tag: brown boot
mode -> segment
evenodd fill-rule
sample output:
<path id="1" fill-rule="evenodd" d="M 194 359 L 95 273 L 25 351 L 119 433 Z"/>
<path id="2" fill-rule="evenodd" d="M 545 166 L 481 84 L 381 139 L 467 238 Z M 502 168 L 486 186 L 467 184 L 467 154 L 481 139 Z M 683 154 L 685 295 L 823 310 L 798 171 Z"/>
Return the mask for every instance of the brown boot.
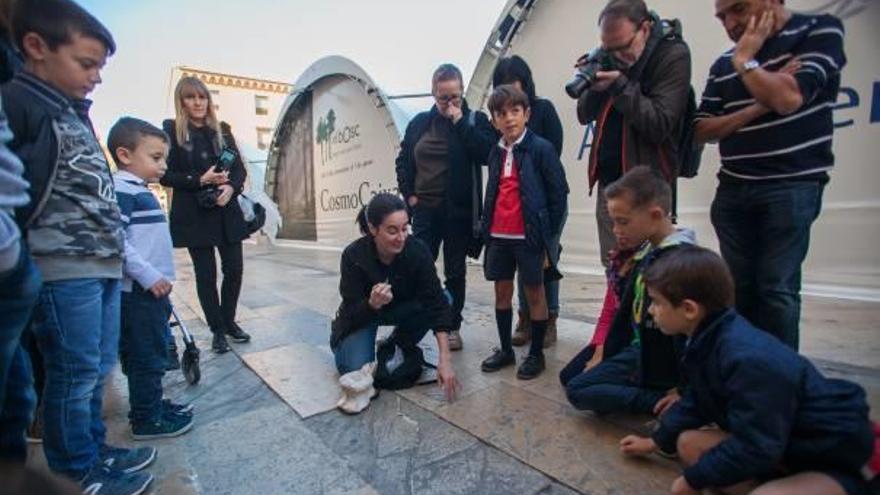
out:
<path id="1" fill-rule="evenodd" d="M 550 314 L 548 320 L 543 345 L 544 348 L 548 348 L 557 342 L 557 321 L 558 315 Z"/>
<path id="2" fill-rule="evenodd" d="M 512 344 L 515 346 L 522 346 L 528 344 L 531 338 L 531 320 L 528 312 L 523 310 L 519 310 L 518 315 L 518 320 L 512 338 Z"/>

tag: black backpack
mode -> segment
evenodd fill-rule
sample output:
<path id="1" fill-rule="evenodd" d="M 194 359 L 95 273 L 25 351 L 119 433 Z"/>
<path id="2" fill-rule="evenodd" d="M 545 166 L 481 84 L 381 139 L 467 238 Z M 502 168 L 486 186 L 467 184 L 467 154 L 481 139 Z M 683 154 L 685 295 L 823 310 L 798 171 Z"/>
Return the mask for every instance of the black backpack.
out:
<path id="1" fill-rule="evenodd" d="M 693 87 L 691 86 L 688 93 L 688 99 L 684 117 L 682 132 L 679 144 L 679 166 L 677 176 L 685 178 L 692 178 L 698 175 L 704 144 L 695 142 L 695 117 L 697 109 L 696 96 Z"/>
<path id="2" fill-rule="evenodd" d="M 695 143 L 695 124 L 694 119 L 698 108 L 696 98 L 696 94 L 692 85 L 689 87 L 685 111 L 683 116 L 682 131 L 678 145 L 679 162 L 676 177 L 691 178 L 697 177 L 704 145 Z M 677 19 L 662 21 L 663 34 L 666 39 L 678 41 L 685 44 L 681 22 Z"/>
<path id="3" fill-rule="evenodd" d="M 379 389 L 394 390 L 409 388 L 415 385 L 421 376 L 423 368 L 426 365 L 422 351 L 417 345 L 401 345 L 390 337 L 378 345 L 376 353 L 377 364 L 374 376 L 374 386 Z M 398 348 L 403 354 L 403 362 L 393 370 L 389 372 L 388 365 L 393 356 Z"/>

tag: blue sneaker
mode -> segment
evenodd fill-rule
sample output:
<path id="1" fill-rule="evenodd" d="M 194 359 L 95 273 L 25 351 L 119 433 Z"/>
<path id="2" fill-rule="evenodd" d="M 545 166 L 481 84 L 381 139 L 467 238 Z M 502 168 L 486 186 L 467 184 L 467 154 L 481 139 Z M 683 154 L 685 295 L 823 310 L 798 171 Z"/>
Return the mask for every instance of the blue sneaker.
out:
<path id="1" fill-rule="evenodd" d="M 138 441 L 162 438 L 167 438 L 179 436 L 189 431 L 193 425 L 193 419 L 192 415 L 170 413 L 165 411 L 156 422 L 144 422 L 132 423 L 131 428 L 133 439 Z"/>
<path id="2" fill-rule="evenodd" d="M 145 447 L 130 449 L 114 447 L 107 445 L 100 447 L 99 456 L 102 463 L 113 470 L 128 474 L 141 471 L 154 462 L 157 456 L 157 449 L 154 447 Z"/>
<path id="3" fill-rule="evenodd" d="M 162 399 L 162 405 L 163 411 L 165 411 L 177 414 L 187 414 L 192 415 L 194 408 L 193 404 L 189 403 L 183 404 L 174 403 L 169 399 Z"/>
<path id="4" fill-rule="evenodd" d="M 138 495 L 143 494 L 153 480 L 153 476 L 145 472 L 127 474 L 110 468 L 99 462 L 79 483 L 84 495 Z"/>

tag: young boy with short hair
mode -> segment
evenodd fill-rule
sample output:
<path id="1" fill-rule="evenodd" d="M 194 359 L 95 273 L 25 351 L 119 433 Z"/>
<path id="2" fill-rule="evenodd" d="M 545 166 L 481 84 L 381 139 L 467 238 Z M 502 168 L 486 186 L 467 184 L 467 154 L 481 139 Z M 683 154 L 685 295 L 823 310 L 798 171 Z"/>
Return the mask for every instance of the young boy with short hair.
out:
<path id="1" fill-rule="evenodd" d="M 502 135 L 497 147 L 492 148 L 488 161 L 489 170 L 483 226 L 486 243 L 485 277 L 495 283 L 496 319 L 501 346 L 481 364 L 483 372 L 493 372 L 516 363 L 512 345 L 512 303 L 514 274 L 519 271 L 530 309 L 532 338 L 528 355 L 517 371 L 518 379 L 534 379 L 544 370 L 543 339 L 547 327 L 548 313 L 543 286 L 545 273 L 551 273 L 557 277 L 558 239 L 567 205 L 568 185 L 557 153 L 551 143 L 531 132 L 526 127 L 530 115 L 529 100 L 523 91 L 511 85 L 500 85 L 493 91 L 488 104 L 494 126 Z"/>
<path id="2" fill-rule="evenodd" d="M 678 398 L 676 388 L 679 384 L 677 361 L 679 343 L 659 332 L 647 311 L 650 300 L 645 292 L 642 273 L 659 254 L 684 244 L 693 244 L 696 238 L 690 229 L 678 229 L 671 219 L 672 193 L 668 183 L 648 167 L 640 166 L 632 169 L 605 189 L 608 208 L 613 224 L 613 230 L 619 246 L 643 246 L 633 257 L 634 266 L 620 283 L 623 288 L 622 297 L 605 341 L 602 361 L 597 365 L 582 354 L 584 368 L 589 361 L 591 367 L 564 383 L 567 397 L 575 408 L 601 413 L 624 412 L 642 414 L 659 414 Z"/>
<path id="3" fill-rule="evenodd" d="M 621 440 L 621 450 L 628 455 L 644 455 L 661 450 L 666 453 L 677 451 L 686 466 L 683 475 L 674 481 L 671 494 L 695 494 L 712 487 L 731 494 L 746 493 L 769 495 L 853 495 L 870 493 L 865 475 L 875 447 L 864 390 L 853 382 L 824 378 L 809 361 L 766 332 L 759 331 L 733 309 L 734 286 L 729 270 L 717 253 L 694 246 L 680 248 L 659 257 L 645 273 L 644 280 L 652 301 L 649 310 L 663 333 L 688 337 L 682 364 L 689 386 L 682 399 L 663 415 L 651 439 L 631 435 Z"/>
<path id="4" fill-rule="evenodd" d="M 156 459 L 156 448 L 122 449 L 106 446 L 106 429 L 101 418 L 104 380 L 117 362 L 120 318 L 120 287 L 124 237 L 111 172 L 87 115 L 91 102 L 84 98 L 101 82 L 100 71 L 116 47 L 111 34 L 99 21 L 71 0 L 18 1 L 12 22 L 18 46 L 25 59 L 25 68 L 1 89 L 13 137 L 9 148 L 22 159 L 30 186 L 30 203 L 16 212 L 20 224 L 26 231 L 28 247 L 44 281 L 34 318 L 34 332 L 45 362 L 46 380 L 44 391 L 44 450 L 50 469 L 78 481 L 87 493 L 135 494 L 144 491 L 153 477 L 140 471 Z"/>
<path id="5" fill-rule="evenodd" d="M 178 405 L 162 398 L 162 382 L 168 359 L 167 347 L 168 323 L 171 311 L 170 294 L 174 278 L 173 247 L 166 218 L 157 199 L 147 186 L 157 182 L 165 173 L 170 140 L 162 130 L 142 120 L 124 116 L 111 129 L 108 138 L 108 148 L 119 170 L 114 176 L 119 206 L 125 231 L 125 257 L 123 268 L 120 356 L 128 378 L 131 432 L 135 441 L 177 436 L 189 431 L 193 424 L 191 405 Z"/>

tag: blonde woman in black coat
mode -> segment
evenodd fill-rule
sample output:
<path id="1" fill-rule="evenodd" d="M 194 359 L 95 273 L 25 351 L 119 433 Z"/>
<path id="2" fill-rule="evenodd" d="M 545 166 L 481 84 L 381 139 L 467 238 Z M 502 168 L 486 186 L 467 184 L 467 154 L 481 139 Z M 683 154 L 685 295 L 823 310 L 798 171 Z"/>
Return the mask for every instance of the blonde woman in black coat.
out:
<path id="1" fill-rule="evenodd" d="M 243 189 L 247 173 L 239 154 L 229 126 L 217 118 L 209 90 L 202 81 L 193 77 L 183 77 L 175 89 L 176 119 L 163 122 L 163 127 L 171 140 L 167 171 L 161 182 L 165 186 L 173 188 L 170 217 L 170 227 L 174 246 L 187 248 L 193 263 L 199 300 L 213 335 L 212 349 L 219 354 L 229 351 L 226 335 L 236 342 L 248 342 L 251 338 L 235 322 L 236 309 L 241 288 L 243 271 L 242 240 L 249 236 L 237 198 Z M 220 253 L 223 276 L 222 286 L 218 298 L 215 250 Z"/>

